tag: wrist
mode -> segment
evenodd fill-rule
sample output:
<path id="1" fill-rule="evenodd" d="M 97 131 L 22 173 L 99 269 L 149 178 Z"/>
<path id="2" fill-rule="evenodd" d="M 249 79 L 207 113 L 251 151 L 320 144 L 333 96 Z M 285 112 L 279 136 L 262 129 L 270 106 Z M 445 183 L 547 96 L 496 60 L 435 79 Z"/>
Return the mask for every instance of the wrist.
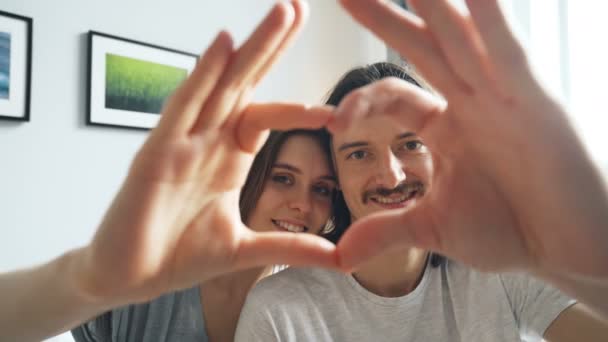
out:
<path id="1" fill-rule="evenodd" d="M 66 274 L 66 288 L 74 294 L 77 301 L 84 306 L 97 308 L 100 310 L 120 305 L 112 295 L 106 291 L 104 291 L 103 282 L 96 273 L 94 268 L 90 262 L 89 247 L 83 247 L 69 252 L 60 257 L 58 261 L 61 274 Z"/>

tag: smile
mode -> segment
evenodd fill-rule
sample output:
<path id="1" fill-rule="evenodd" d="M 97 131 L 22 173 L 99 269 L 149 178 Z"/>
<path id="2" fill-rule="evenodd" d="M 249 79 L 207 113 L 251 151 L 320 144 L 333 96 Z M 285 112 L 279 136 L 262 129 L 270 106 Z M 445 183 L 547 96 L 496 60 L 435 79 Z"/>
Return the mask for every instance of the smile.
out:
<path id="1" fill-rule="evenodd" d="M 275 219 L 271 220 L 273 224 L 281 230 L 287 231 L 290 232 L 299 233 L 308 231 L 308 229 L 306 226 L 294 224 L 292 223 L 280 220 L 273 220 Z"/>
<path id="2" fill-rule="evenodd" d="M 370 201 L 386 209 L 394 209 L 403 208 L 409 204 L 411 200 L 418 196 L 422 194 L 421 187 L 411 187 L 410 190 L 403 194 L 395 194 L 388 196 L 384 196 L 377 194 L 369 197 Z"/>

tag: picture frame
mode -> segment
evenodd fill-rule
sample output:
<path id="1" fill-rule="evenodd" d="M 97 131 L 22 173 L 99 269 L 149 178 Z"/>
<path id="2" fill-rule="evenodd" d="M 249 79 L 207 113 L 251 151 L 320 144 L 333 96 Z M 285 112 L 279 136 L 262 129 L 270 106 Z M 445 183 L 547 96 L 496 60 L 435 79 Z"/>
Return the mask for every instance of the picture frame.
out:
<path id="1" fill-rule="evenodd" d="M 33 19 L 31 18 L 8 12 L 0 11 L 0 119 L 6 120 L 23 121 L 30 121 L 30 105 L 31 83 Z"/>
<path id="2" fill-rule="evenodd" d="M 88 68 L 87 125 L 114 127 L 144 130 L 151 130 L 158 123 L 164 102 L 179 85 L 192 71 L 198 61 L 198 55 L 190 53 L 94 31 L 88 31 Z"/>

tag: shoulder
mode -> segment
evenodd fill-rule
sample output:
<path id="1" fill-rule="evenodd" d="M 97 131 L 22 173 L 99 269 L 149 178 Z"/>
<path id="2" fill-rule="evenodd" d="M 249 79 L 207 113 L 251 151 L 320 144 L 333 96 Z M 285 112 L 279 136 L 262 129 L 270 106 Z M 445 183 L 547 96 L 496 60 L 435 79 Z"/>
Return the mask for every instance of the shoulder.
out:
<path id="1" fill-rule="evenodd" d="M 468 266 L 453 260 L 447 260 L 439 266 L 431 270 L 431 287 L 445 296 L 450 297 L 452 301 L 463 304 L 478 303 L 486 302 L 491 303 L 501 303 L 501 305 L 507 302 L 508 292 L 506 288 L 501 274 L 478 271 Z"/>
<path id="2" fill-rule="evenodd" d="M 307 302 L 319 298 L 314 294 L 326 293 L 331 292 L 327 290 L 337 287 L 336 280 L 343 275 L 333 271 L 317 268 L 291 267 L 273 275 L 267 277 L 258 282 L 248 295 L 247 300 L 249 302 L 264 303 L 264 307 L 269 308 L 276 306 L 283 306 L 287 303 Z"/>
<path id="3" fill-rule="evenodd" d="M 491 284 L 500 285 L 500 275 L 495 273 L 484 272 L 476 270 L 468 266 L 453 260 L 445 259 L 436 269 L 435 273 L 440 274 L 444 280 L 445 279 L 453 285 L 459 285 L 467 287 L 472 286 L 482 286 Z"/>
<path id="4" fill-rule="evenodd" d="M 248 295 L 240 315 L 236 337 L 236 341 L 265 340 L 293 340 L 293 336 L 300 336 L 306 328 L 310 326 L 310 321 L 323 321 L 322 311 L 328 304 L 337 301 L 344 293 L 340 289 L 346 282 L 341 279 L 344 275 L 340 273 L 328 270 L 316 268 L 302 268 L 290 267 L 290 268 L 268 277 L 258 282 Z M 308 337 L 303 340 L 310 340 Z"/>

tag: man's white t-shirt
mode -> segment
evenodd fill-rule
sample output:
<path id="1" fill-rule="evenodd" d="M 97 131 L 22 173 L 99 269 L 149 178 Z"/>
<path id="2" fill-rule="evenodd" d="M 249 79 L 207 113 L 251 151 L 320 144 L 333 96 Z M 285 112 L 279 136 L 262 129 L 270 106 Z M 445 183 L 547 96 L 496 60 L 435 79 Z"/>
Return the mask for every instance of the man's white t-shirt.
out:
<path id="1" fill-rule="evenodd" d="M 534 278 L 521 274 L 490 274 L 478 272 L 448 259 L 437 267 L 427 266 L 420 282 L 414 291 L 402 297 L 388 298 L 373 294 L 360 285 L 352 276 L 322 269 L 304 268 L 291 268 L 262 280 L 250 293 L 241 314 L 236 334 L 236 341 L 407 341 L 540 341 L 545 331 L 561 312 L 575 302 L 557 290 Z"/>

